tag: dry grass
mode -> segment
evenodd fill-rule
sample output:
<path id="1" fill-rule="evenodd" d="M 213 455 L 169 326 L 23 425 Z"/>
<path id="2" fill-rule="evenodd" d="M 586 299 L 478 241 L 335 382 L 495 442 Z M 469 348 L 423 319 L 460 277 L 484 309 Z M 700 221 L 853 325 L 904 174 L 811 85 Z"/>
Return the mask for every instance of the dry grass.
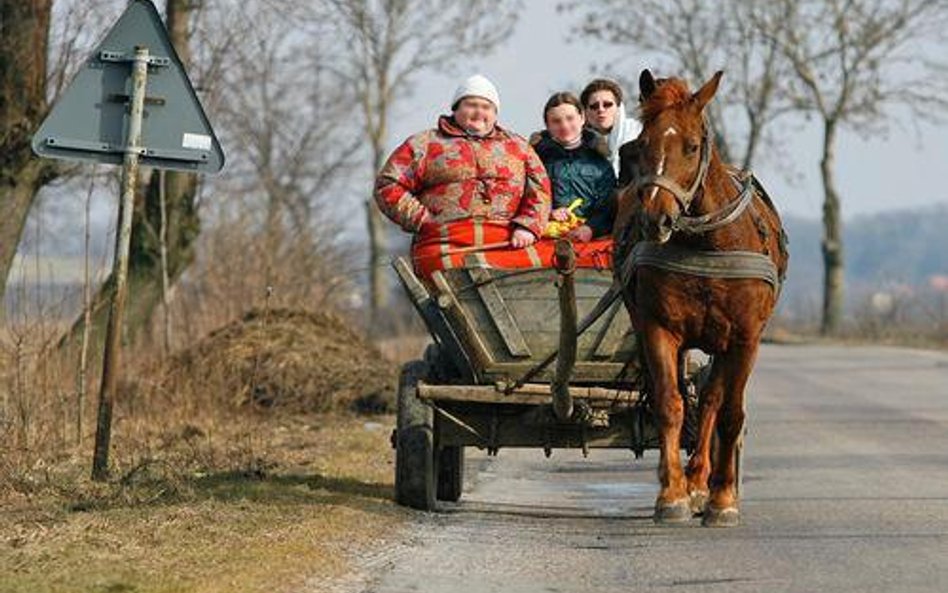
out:
<path id="1" fill-rule="evenodd" d="M 394 420 L 389 416 L 367 418 L 344 415 L 285 416 L 277 417 L 234 416 L 227 425 L 186 425 L 164 436 L 164 443 L 149 456 L 131 453 L 135 444 L 117 438 L 116 478 L 105 485 L 87 481 L 87 465 L 74 457 L 19 475 L 19 482 L 6 489 L 0 519 L 0 591 L 255 591 L 290 590 L 308 580 L 316 582 L 343 574 L 353 554 L 400 523 L 405 514 L 391 503 L 392 454 L 387 440 Z"/>
<path id="2" fill-rule="evenodd" d="M 258 312 L 231 324 L 164 361 L 148 348 L 129 347 L 121 389 L 117 396 L 111 450 L 112 478 L 106 484 L 89 481 L 96 391 L 85 404 L 81 433 L 77 434 L 74 371 L 57 365 L 49 353 L 55 331 L 8 325 L 0 335 L 0 461 L 0 592 L 88 591 L 119 592 L 296 590 L 330 581 L 350 571 L 353 557 L 391 532 L 408 515 L 392 502 L 393 456 L 388 440 L 395 421 L 391 415 L 355 415 L 348 408 L 367 394 L 389 393 L 398 361 L 386 362 L 380 352 L 332 315 L 272 310 L 266 324 Z M 403 358 L 415 356 L 423 340 L 408 344 L 388 343 L 384 349 Z M 265 400 L 247 396 L 267 393 Z"/>
<path id="3" fill-rule="evenodd" d="M 222 399 L 222 405 L 255 405 L 267 407 L 281 407 L 304 411 L 325 411 L 356 408 L 390 412 L 394 404 L 394 378 L 397 373 L 396 366 L 384 358 L 379 350 L 351 328 L 343 319 L 329 314 L 287 309 L 252 310 L 241 318 L 215 331 L 193 346 L 175 355 L 163 372 L 163 392 L 205 394 Z"/>

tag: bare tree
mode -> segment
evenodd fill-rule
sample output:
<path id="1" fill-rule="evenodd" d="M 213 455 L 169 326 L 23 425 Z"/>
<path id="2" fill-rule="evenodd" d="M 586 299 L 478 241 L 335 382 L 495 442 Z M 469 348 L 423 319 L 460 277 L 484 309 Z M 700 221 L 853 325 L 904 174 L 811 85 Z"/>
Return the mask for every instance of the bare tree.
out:
<path id="1" fill-rule="evenodd" d="M 750 167 L 759 149 L 767 127 L 775 119 L 791 109 L 781 82 L 786 70 L 774 43 L 754 29 L 748 2 L 740 0 L 641 0 L 634 2 L 622 0 L 604 0 L 594 3 L 571 0 L 560 4 L 561 9 L 579 13 L 581 21 L 576 30 L 582 37 L 599 41 L 639 54 L 645 52 L 664 60 L 669 75 L 683 76 L 693 81 L 707 80 L 715 70 L 726 69 L 728 81 L 709 108 L 717 145 L 722 156 L 728 162 L 740 160 L 744 168 Z M 735 149 L 737 135 L 730 127 L 724 111 L 739 110 L 745 117 L 742 131 L 743 145 Z"/>
<path id="2" fill-rule="evenodd" d="M 41 161 L 33 156 L 30 145 L 32 135 L 47 113 L 47 64 L 48 40 L 53 0 L 0 0 L 0 209 L 4 213 L 0 220 L 0 303 L 2 303 L 7 278 L 32 203 L 37 191 L 55 176 L 55 167 L 47 161 Z"/>
<path id="3" fill-rule="evenodd" d="M 335 41 L 329 23 L 302 25 L 288 9 L 293 5 L 274 2 L 267 5 L 243 6 L 236 16 L 244 23 L 241 43 L 232 47 L 230 68 L 221 73 L 220 86 L 223 91 L 218 109 L 226 142 L 241 149 L 233 152 L 228 181 L 223 184 L 234 196 L 243 196 L 244 208 L 262 204 L 263 214 L 259 223 L 266 285 L 279 289 L 288 282 L 300 280 L 283 276 L 290 271 L 278 264 L 293 250 L 319 251 L 327 266 L 331 266 L 332 248 L 337 239 L 340 208 L 335 198 L 339 184 L 354 168 L 354 154 L 361 149 L 361 139 L 352 134 L 346 115 L 356 96 L 340 81 L 332 64 L 332 53 L 326 49 Z"/>
<path id="4" fill-rule="evenodd" d="M 343 38 L 340 42 L 345 51 L 340 57 L 340 73 L 356 91 L 361 115 L 360 136 L 368 145 L 373 176 L 384 163 L 390 120 L 397 102 L 409 96 L 413 85 L 422 72 L 442 69 L 470 57 L 483 56 L 509 37 L 516 23 L 519 2 L 512 0 L 469 0 L 465 2 L 450 0 L 326 0 L 326 14 L 312 14 L 317 19 L 327 18 L 338 26 Z M 386 264 L 386 228 L 380 211 L 369 196 L 365 203 L 370 253 L 370 301 L 374 316 L 387 305 L 388 289 L 384 268 Z"/>
<path id="5" fill-rule="evenodd" d="M 835 178 L 836 149 L 839 129 L 842 125 L 866 137 L 878 132 L 890 122 L 886 108 L 902 106 L 918 117 L 936 118 L 944 115 L 948 106 L 948 84 L 945 33 L 948 22 L 948 4 L 941 0 L 778 0 L 755 3 L 753 15 L 754 26 L 774 43 L 793 71 L 797 84 L 787 87 L 798 91 L 793 102 L 802 110 L 819 118 L 823 129 L 820 168 L 824 191 L 822 248 L 824 264 L 824 293 L 821 331 L 825 334 L 837 333 L 842 320 L 844 285 L 844 262 L 842 236 L 841 201 Z"/>
<path id="6" fill-rule="evenodd" d="M 47 114 L 49 109 L 79 66 L 88 48 L 101 33 L 107 22 L 89 22 L 88 14 L 110 15 L 109 0 L 0 0 L 0 209 L 4 214 L 0 219 L 0 304 L 2 301 L 10 271 L 32 205 L 39 190 L 58 177 L 70 178 L 77 169 L 53 161 L 35 158 L 30 147 L 32 136 Z"/>

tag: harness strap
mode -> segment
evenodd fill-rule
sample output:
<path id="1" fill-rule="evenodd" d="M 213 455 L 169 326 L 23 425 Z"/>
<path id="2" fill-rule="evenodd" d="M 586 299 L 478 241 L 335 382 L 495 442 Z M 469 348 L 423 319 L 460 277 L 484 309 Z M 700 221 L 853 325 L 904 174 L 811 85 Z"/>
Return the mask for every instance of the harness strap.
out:
<path id="1" fill-rule="evenodd" d="M 754 177 L 749 171 L 745 171 L 740 174 L 744 177 L 741 192 L 737 198 L 718 210 L 701 216 L 681 216 L 673 224 L 672 230 L 692 234 L 700 234 L 726 226 L 737 219 L 752 201 L 755 193 Z"/>
<path id="2" fill-rule="evenodd" d="M 639 242 L 632 249 L 624 261 L 620 273 L 623 285 L 627 285 L 638 267 L 646 266 L 679 273 L 711 278 L 734 279 L 757 279 L 765 281 L 779 294 L 780 280 L 776 265 L 769 257 L 758 253 L 745 251 L 698 251 L 671 244 L 657 244 L 649 242 Z"/>

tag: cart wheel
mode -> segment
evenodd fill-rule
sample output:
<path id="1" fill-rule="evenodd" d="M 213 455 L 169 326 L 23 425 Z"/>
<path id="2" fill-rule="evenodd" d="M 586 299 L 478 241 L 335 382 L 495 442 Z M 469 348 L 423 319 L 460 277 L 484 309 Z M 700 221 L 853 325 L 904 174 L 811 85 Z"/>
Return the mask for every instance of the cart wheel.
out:
<path id="1" fill-rule="evenodd" d="M 421 361 L 412 361 L 403 366 L 400 378 L 397 399 L 396 467 L 395 486 L 396 500 L 398 504 L 422 510 L 434 510 L 436 501 L 435 465 L 432 409 L 417 398 L 417 383 L 427 376 L 427 365 Z"/>
<path id="2" fill-rule="evenodd" d="M 456 380 L 460 374 L 454 362 L 448 357 L 444 356 L 442 349 L 438 344 L 432 343 L 426 347 L 423 358 L 428 367 L 428 379 L 433 382 L 442 383 L 450 383 Z"/>
<path id="3" fill-rule="evenodd" d="M 437 494 L 437 499 L 456 503 L 461 497 L 463 486 L 464 460 L 464 448 L 459 446 L 443 447 L 439 454 Z"/>

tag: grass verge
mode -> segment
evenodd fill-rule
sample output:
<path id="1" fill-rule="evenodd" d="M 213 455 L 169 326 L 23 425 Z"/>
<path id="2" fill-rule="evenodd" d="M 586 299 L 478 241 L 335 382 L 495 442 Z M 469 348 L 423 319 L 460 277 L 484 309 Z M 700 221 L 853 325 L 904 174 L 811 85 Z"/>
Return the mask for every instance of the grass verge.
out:
<path id="1" fill-rule="evenodd" d="M 87 480 L 87 461 L 78 449 L 53 462 L 17 463 L 29 470 L 3 472 L 9 483 L 0 486 L 0 590 L 4 592 L 181 592 L 290 591 L 339 577 L 348 571 L 350 559 L 407 518 L 391 501 L 393 456 L 388 440 L 394 420 L 390 415 L 370 418 L 335 414 L 239 416 L 209 424 L 187 423 L 146 438 L 147 448 L 116 435 L 114 480 L 102 485 Z M 141 435 L 137 427 L 127 433 Z"/>

